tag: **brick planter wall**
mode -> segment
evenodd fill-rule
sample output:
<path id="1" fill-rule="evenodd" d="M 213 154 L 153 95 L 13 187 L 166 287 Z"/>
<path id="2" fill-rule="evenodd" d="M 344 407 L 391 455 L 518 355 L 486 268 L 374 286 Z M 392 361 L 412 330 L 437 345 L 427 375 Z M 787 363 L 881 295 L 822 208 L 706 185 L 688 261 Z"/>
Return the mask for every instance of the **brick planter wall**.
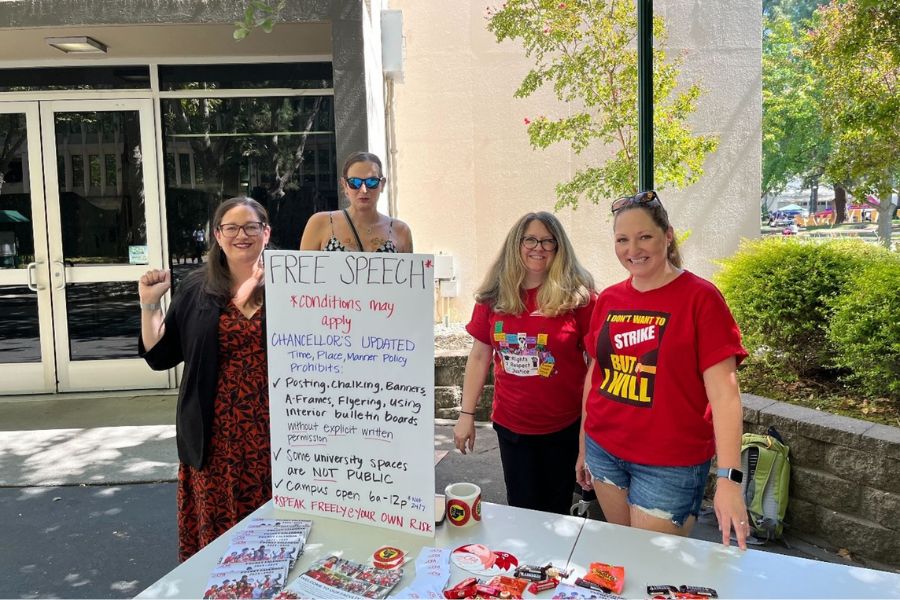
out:
<path id="1" fill-rule="evenodd" d="M 786 518 L 791 533 L 811 535 L 836 548 L 847 548 L 852 554 L 900 567 L 900 428 L 849 418 L 743 393 L 744 430 L 762 433 L 771 425 L 779 431 L 790 449 L 792 468 L 789 509 Z"/>
<path id="2" fill-rule="evenodd" d="M 790 447 L 792 467 L 790 501 L 787 517 L 788 531 L 799 536 L 809 536 L 836 548 L 846 548 L 854 555 L 900 567 L 900 428 L 866 422 L 776 401 L 743 393 L 744 430 L 763 434 L 769 426 L 775 426 Z M 457 419 L 467 355 L 442 355 L 435 358 L 435 415 L 439 418 Z M 476 409 L 477 420 L 489 420 L 493 389 L 490 379 Z"/>

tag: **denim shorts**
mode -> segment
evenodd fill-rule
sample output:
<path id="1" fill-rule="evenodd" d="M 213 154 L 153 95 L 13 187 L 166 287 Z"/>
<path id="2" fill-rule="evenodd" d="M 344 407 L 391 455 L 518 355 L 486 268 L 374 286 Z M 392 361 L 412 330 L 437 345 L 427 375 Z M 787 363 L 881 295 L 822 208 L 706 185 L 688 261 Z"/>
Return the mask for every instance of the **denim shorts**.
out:
<path id="1" fill-rule="evenodd" d="M 589 436 L 585 434 L 586 464 L 595 482 L 610 483 L 621 489 L 627 490 L 627 500 L 630 505 L 640 508 L 652 516 L 669 520 L 681 528 L 689 516 L 698 516 L 712 459 L 699 465 L 670 467 L 639 464 L 622 460 L 606 451 Z"/>

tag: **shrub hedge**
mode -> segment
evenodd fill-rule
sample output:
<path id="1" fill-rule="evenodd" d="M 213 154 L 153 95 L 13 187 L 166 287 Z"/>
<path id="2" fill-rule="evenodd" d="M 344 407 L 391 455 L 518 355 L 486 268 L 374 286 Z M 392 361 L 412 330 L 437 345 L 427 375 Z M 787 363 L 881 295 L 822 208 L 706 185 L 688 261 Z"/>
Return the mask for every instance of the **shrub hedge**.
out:
<path id="1" fill-rule="evenodd" d="M 844 360 L 835 360 L 836 346 L 829 334 L 833 313 L 839 306 L 850 281 L 868 265 L 888 251 L 858 240 L 845 240 L 818 242 L 792 238 L 768 237 L 743 242 L 737 253 L 721 262 L 723 268 L 714 279 L 727 301 L 743 333 L 745 344 L 751 355 L 747 366 L 758 373 L 785 379 L 813 376 L 849 363 Z M 841 348 L 847 347 L 848 342 L 842 339 Z"/>
<path id="2" fill-rule="evenodd" d="M 835 299 L 833 306 L 833 315 L 828 332 L 829 339 L 836 349 L 835 363 L 850 370 L 849 381 L 855 385 L 866 395 L 900 400 L 900 255 L 884 252 L 849 280 L 842 295 Z"/>

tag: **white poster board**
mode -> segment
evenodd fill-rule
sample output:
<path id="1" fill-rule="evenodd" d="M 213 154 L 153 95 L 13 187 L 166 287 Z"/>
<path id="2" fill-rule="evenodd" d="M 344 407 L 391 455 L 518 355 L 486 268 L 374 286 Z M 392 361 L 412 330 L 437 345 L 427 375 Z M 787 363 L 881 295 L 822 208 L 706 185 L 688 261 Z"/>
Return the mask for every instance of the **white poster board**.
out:
<path id="1" fill-rule="evenodd" d="M 273 500 L 276 507 L 434 537 L 434 354 L 433 320 L 434 290 L 432 255 L 298 251 L 265 251 L 267 341 L 271 427 Z"/>

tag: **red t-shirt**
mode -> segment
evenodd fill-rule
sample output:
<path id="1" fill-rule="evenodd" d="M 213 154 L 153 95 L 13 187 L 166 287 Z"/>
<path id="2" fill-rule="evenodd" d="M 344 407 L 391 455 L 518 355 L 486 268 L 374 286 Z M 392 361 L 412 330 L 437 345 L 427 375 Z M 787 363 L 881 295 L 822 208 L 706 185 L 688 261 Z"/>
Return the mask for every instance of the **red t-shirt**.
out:
<path id="1" fill-rule="evenodd" d="M 641 464 L 668 466 L 686 466 L 699 464 L 711 458 L 715 452 L 711 412 L 702 376 L 706 369 L 734 355 L 739 363 L 748 355 L 741 344 L 740 331 L 720 292 L 713 284 L 686 271 L 669 283 L 657 289 L 641 293 L 632 287 L 630 279 L 607 288 L 600 294 L 585 343 L 592 358 L 597 360 L 591 379 L 591 389 L 587 400 L 586 433 L 606 450 L 621 459 Z"/>
<path id="2" fill-rule="evenodd" d="M 526 291 L 525 298 L 526 309 L 521 315 L 495 314 L 487 304 L 476 304 L 467 331 L 477 340 L 493 347 L 495 382 L 492 421 L 519 434 L 544 434 L 558 431 L 570 425 L 580 417 L 583 386 L 587 368 L 585 361 L 583 340 L 588 331 L 596 297 L 585 306 L 555 317 L 546 317 L 537 312 L 536 299 L 539 287 Z"/>

